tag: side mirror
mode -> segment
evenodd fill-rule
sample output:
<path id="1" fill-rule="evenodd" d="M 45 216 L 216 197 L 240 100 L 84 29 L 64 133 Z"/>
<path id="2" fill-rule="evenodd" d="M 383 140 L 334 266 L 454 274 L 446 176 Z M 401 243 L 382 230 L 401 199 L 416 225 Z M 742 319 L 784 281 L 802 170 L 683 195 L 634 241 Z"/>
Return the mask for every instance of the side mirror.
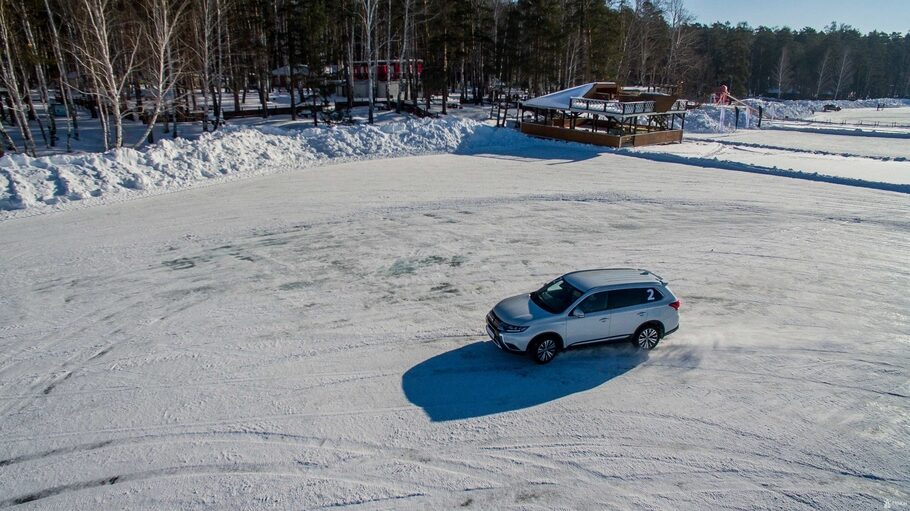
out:
<path id="1" fill-rule="evenodd" d="M 577 308 L 572 311 L 571 316 L 577 318 L 583 318 L 585 317 L 585 313 L 581 310 Z"/>

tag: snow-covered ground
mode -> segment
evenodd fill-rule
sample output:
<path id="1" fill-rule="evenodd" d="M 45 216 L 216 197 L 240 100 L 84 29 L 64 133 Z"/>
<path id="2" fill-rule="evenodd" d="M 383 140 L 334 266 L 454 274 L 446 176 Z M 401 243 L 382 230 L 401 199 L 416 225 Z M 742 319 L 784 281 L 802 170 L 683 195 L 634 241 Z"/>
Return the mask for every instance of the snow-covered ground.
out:
<path id="1" fill-rule="evenodd" d="M 493 129 L 471 121 L 447 120 L 413 120 L 408 122 L 336 127 L 311 127 L 301 123 L 251 128 L 230 127 L 192 139 L 165 140 L 144 150 L 121 149 L 104 153 L 89 153 L 31 158 L 24 155 L 9 155 L 0 161 L 0 211 L 40 212 L 65 207 L 73 202 L 94 204 L 154 193 L 168 192 L 215 181 L 291 169 L 299 169 L 335 161 L 450 151 L 460 148 L 468 137 L 480 144 L 492 137 Z M 490 137 L 477 134 L 479 129 L 490 131 Z"/>
<path id="2" fill-rule="evenodd" d="M 862 135 L 855 136 L 855 131 L 840 131 L 833 133 L 804 132 L 794 133 L 789 131 L 776 129 L 764 129 L 762 130 L 739 130 L 733 133 L 713 134 L 686 134 L 686 139 L 696 141 L 712 141 L 747 147 L 791 150 L 796 152 L 846 156 L 855 156 L 887 160 L 910 160 L 910 143 L 888 137 L 865 135 L 881 133 L 863 129 Z M 910 107 L 904 111 L 905 118 L 910 122 Z"/>
<path id="3" fill-rule="evenodd" d="M 470 154 L 488 147 L 509 147 L 513 152 L 545 147 L 556 152 L 566 147 L 565 143 L 532 139 L 510 129 L 501 129 L 469 119 L 454 117 L 396 122 L 388 120 L 379 124 L 312 128 L 306 121 L 274 121 L 260 126 L 230 127 L 192 139 L 165 140 L 144 150 L 123 149 L 104 153 L 85 153 L 32 158 L 22 155 L 9 155 L 0 160 L 0 219 L 123 200 L 257 175 L 322 166 L 343 161 L 446 152 Z M 691 134 L 684 144 L 624 149 L 615 152 L 649 159 L 866 186 L 910 193 L 910 144 L 903 143 L 910 133 L 884 133 L 856 128 L 821 131 L 811 128 L 805 130 L 791 124 L 763 130 L 743 130 L 728 134 Z M 605 148 L 573 146 L 573 150 L 596 155 L 615 151 Z M 461 110 L 480 117 L 480 107 L 469 107 Z M 900 109 L 910 120 L 910 107 Z"/>
<path id="4" fill-rule="evenodd" d="M 902 193 L 649 160 L 652 155 L 532 141 L 490 128 L 487 146 L 469 145 L 454 153 L 316 166 L 281 156 L 286 171 L 105 205 L 0 221 L 0 507 L 31 509 L 492 509 L 898 509 L 910 502 L 910 381 L 910 299 L 904 291 L 910 281 L 910 200 Z M 545 367 L 496 350 L 483 334 L 483 314 L 499 300 L 574 268 L 642 266 L 664 276 L 682 300 L 682 329 L 648 354 L 617 345 L 567 352 Z M 704 142 L 671 146 L 681 154 Z M 859 163 L 900 163 L 853 157 Z"/>
<path id="5" fill-rule="evenodd" d="M 810 120 L 831 123 L 840 123 L 866 125 L 886 127 L 895 124 L 910 127 L 910 119 L 908 119 L 907 110 L 908 106 L 900 107 L 892 107 L 894 106 L 879 110 L 875 108 L 862 108 L 842 109 L 841 111 L 827 112 L 817 112 L 809 117 Z"/>
<path id="6" fill-rule="evenodd" d="M 797 132 L 789 134 L 789 141 L 783 146 L 776 146 L 766 142 L 768 132 L 761 132 L 755 136 L 747 137 L 759 142 L 745 142 L 736 137 L 705 138 L 697 137 L 683 144 L 642 147 L 629 151 L 643 157 L 659 158 L 664 161 L 684 163 L 699 166 L 710 166 L 725 169 L 765 173 L 859 185 L 910 193 L 910 162 L 903 157 L 894 160 L 879 155 L 861 156 L 799 148 L 801 138 L 824 136 Z M 838 151 L 837 145 L 831 145 L 829 149 Z M 904 152 L 905 148 L 901 147 L 895 152 Z M 873 151 L 867 148 L 864 152 L 869 153 Z"/>
<path id="7" fill-rule="evenodd" d="M 684 144 L 644 147 L 625 151 L 643 157 L 672 162 L 730 170 L 753 172 L 856 185 L 910 193 L 910 128 L 892 127 L 875 127 L 849 123 L 833 125 L 791 120 L 768 122 L 760 129 L 743 129 L 733 132 L 717 133 L 724 130 L 702 130 L 709 133 L 687 133 Z M 869 114 L 887 115 L 895 123 L 910 126 L 910 107 L 894 107 L 877 112 L 873 109 L 854 109 Z"/>
<path id="8" fill-rule="evenodd" d="M 856 111 L 851 115 L 855 119 L 863 119 L 875 114 L 877 107 L 882 105 L 886 107 L 885 111 L 892 108 L 910 107 L 910 99 L 884 98 L 857 100 L 781 100 L 750 98 L 743 101 L 755 108 L 761 107 L 766 117 L 774 119 L 807 119 L 816 116 L 821 118 L 831 117 L 831 113 L 823 112 L 824 106 L 833 104 L 841 108 L 845 119 L 850 116 L 849 111 Z"/>

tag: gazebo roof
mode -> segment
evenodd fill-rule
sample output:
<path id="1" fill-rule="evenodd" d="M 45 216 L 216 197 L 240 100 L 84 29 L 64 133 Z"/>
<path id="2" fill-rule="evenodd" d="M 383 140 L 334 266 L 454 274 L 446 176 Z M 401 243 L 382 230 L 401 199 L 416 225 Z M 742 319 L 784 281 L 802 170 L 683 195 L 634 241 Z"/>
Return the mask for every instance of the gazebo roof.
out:
<path id="1" fill-rule="evenodd" d="M 616 88 L 615 82 L 593 82 L 566 89 L 534 98 L 524 102 L 523 105 L 527 108 L 566 110 L 570 110 L 570 99 L 576 97 L 589 97 L 598 86 Z"/>

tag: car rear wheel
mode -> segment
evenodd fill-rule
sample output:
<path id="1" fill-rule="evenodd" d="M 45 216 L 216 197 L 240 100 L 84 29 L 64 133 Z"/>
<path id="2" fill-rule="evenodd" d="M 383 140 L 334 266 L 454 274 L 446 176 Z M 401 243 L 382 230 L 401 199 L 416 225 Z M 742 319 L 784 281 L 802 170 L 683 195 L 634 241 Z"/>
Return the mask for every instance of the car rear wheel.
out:
<path id="1" fill-rule="evenodd" d="M 633 338 L 634 342 L 639 349 L 650 350 L 657 346 L 661 338 L 661 333 L 659 328 L 654 325 L 645 325 L 640 327 Z"/>
<path id="2" fill-rule="evenodd" d="M 538 364 L 546 364 L 553 360 L 559 351 L 559 344 L 557 340 L 551 337 L 546 337 L 535 341 L 530 345 L 529 354 Z"/>

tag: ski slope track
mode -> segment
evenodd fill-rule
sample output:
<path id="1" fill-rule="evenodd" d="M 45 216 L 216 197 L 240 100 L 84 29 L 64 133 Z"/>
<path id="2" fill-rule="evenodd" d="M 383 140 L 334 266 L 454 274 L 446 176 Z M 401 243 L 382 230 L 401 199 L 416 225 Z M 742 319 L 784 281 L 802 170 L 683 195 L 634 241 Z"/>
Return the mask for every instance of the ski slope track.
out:
<path id="1" fill-rule="evenodd" d="M 880 189 L 850 179 L 899 187 L 907 165 L 903 147 L 835 135 L 753 130 L 670 146 L 615 151 L 536 140 L 466 120 L 355 133 L 333 150 L 331 134 L 246 130 L 211 136 L 202 144 L 111 154 L 73 156 L 83 167 L 20 158 L 0 171 L 25 208 L 3 212 L 0 234 L 0 509 L 472 509 L 877 510 L 910 505 L 910 275 L 910 199 L 902 188 Z M 681 329 L 646 353 L 622 343 L 565 352 L 545 367 L 500 351 L 483 334 L 484 315 L 497 302 L 573 269 L 642 266 L 664 276 L 681 300 Z M 109 183 L 166 156 L 175 158 L 145 190 L 92 188 L 91 169 Z M 724 166 L 793 168 L 792 178 L 718 168 Z M 87 198 L 46 202 L 48 189 L 88 192 Z M 836 183 L 804 178 L 819 168 L 829 169 Z"/>

